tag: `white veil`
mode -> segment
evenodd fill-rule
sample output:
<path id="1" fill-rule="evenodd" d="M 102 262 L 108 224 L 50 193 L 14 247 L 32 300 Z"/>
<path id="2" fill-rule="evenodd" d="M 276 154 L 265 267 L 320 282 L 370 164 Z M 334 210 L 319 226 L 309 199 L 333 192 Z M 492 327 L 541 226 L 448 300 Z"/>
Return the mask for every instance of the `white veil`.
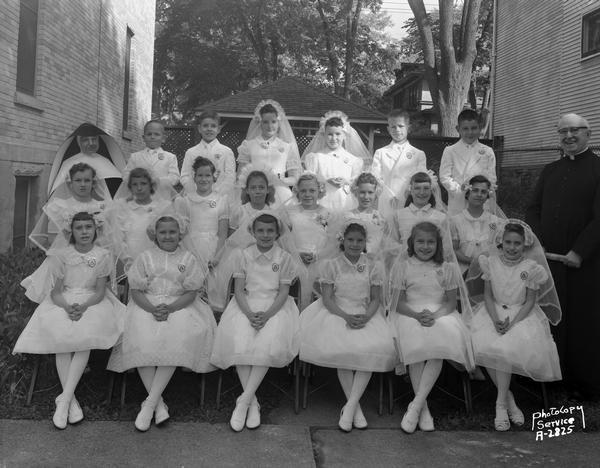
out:
<path id="1" fill-rule="evenodd" d="M 371 161 L 371 155 L 357 131 L 351 126 L 347 115 L 340 111 L 328 111 L 320 120 L 319 129 L 303 153 L 302 160 L 304 162 L 305 156 L 311 153 L 320 153 L 327 152 L 328 148 L 326 143 L 325 132 L 325 125 L 328 120 L 333 117 L 337 117 L 341 119 L 343 123 L 343 128 L 345 135 L 344 141 L 342 145 L 344 149 L 353 155 L 362 159 L 365 163 Z"/>

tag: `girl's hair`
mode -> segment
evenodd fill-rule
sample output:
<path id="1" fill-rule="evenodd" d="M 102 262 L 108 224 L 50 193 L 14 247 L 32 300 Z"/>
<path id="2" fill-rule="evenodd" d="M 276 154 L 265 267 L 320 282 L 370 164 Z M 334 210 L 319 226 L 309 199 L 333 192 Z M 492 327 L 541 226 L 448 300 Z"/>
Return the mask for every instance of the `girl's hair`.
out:
<path id="1" fill-rule="evenodd" d="M 194 175 L 200 167 L 209 167 L 213 175 L 215 174 L 216 170 L 215 166 L 212 161 L 208 159 L 201 156 L 196 158 L 193 164 L 193 167 Z"/>
<path id="2" fill-rule="evenodd" d="M 489 190 L 491 187 L 491 183 L 489 179 L 482 175 L 476 175 L 469 180 L 469 185 L 471 186 L 477 183 L 483 183 L 487 184 Z M 469 199 L 468 198 L 470 194 L 470 189 L 465 190 L 465 199 Z M 489 197 L 489 192 L 488 194 L 488 199 Z"/>
<path id="3" fill-rule="evenodd" d="M 297 191 L 301 183 L 302 182 L 311 181 L 315 183 L 317 187 L 318 191 L 318 197 L 319 199 L 325 196 L 326 190 L 323 184 L 321 184 L 316 174 L 310 173 L 304 173 L 299 177 L 295 187 L 296 187 L 296 196 L 299 200 L 299 192 Z"/>
<path id="4" fill-rule="evenodd" d="M 267 213 L 265 213 L 260 215 L 253 220 L 252 227 L 252 231 L 254 231 L 257 222 L 258 223 L 259 222 L 267 224 L 275 224 L 276 228 L 277 235 L 278 237 L 281 235 L 279 227 L 279 222 L 277 218 Z"/>
<path id="5" fill-rule="evenodd" d="M 515 223 L 507 223 L 504 228 L 504 232 L 503 237 L 507 234 L 506 233 L 512 232 L 517 234 L 521 236 L 524 241 L 525 237 L 525 230 L 523 226 L 519 224 Z"/>
<path id="6" fill-rule="evenodd" d="M 87 212 L 77 212 L 73 217 L 70 224 L 70 228 L 71 232 L 69 240 L 69 244 L 75 244 L 75 240 L 73 234 L 73 225 L 75 221 L 92 221 L 94 225 L 95 229 L 93 240 L 94 242 L 97 238 L 97 234 L 96 223 L 94 218 L 92 214 Z"/>
<path id="7" fill-rule="evenodd" d="M 127 182 L 127 186 L 131 191 L 131 183 L 133 178 L 145 178 L 150 185 L 150 193 L 154 195 L 155 191 L 156 185 L 147 169 L 142 167 L 137 167 L 132 169 L 129 175 Z"/>
<path id="8" fill-rule="evenodd" d="M 91 166 L 85 163 L 77 163 L 72 166 L 69 170 L 69 179 L 72 179 L 77 172 L 82 172 L 88 170 L 90 170 L 92 174 L 92 178 L 96 178 L 96 173 L 95 169 Z"/>
<path id="9" fill-rule="evenodd" d="M 220 117 L 218 113 L 216 111 L 212 110 L 207 110 L 201 112 L 197 119 L 197 125 L 201 124 L 203 120 L 207 119 L 211 119 L 216 121 L 218 125 L 220 122 Z"/>
<path id="10" fill-rule="evenodd" d="M 342 127 L 345 125 L 340 117 L 330 117 L 330 118 L 326 120 L 324 127 Z"/>
<path id="11" fill-rule="evenodd" d="M 275 107 L 271 104 L 266 104 L 260 108 L 259 113 L 261 117 L 265 114 L 270 113 L 272 113 L 278 116 L 278 113 Z"/>
<path id="12" fill-rule="evenodd" d="M 411 177 L 410 182 L 411 187 L 415 183 L 423 183 L 427 182 L 431 185 L 433 185 L 431 177 L 427 173 L 423 172 L 417 172 Z M 428 202 L 432 206 L 430 207 L 435 207 L 436 203 L 435 197 L 433 191 Z M 413 199 L 412 194 L 409 194 L 407 198 L 405 203 L 405 207 L 408 207 L 412 202 L 413 204 Z"/>
<path id="13" fill-rule="evenodd" d="M 248 175 L 246 179 L 246 185 L 243 189 L 247 189 L 249 185 L 252 178 L 258 178 L 263 179 L 267 187 L 267 193 L 265 201 L 269 205 L 275 203 L 275 192 L 274 187 L 270 186 L 268 179 L 264 172 L 257 170 L 252 170 Z M 246 191 L 247 190 L 241 190 L 241 198 L 242 204 L 248 203 L 250 200 L 250 198 Z"/>
<path id="14" fill-rule="evenodd" d="M 414 244 L 414 240 L 418 232 L 433 234 L 435 234 L 437 243 L 436 250 L 432 258 L 435 263 L 439 265 L 443 264 L 443 248 L 441 232 L 437 226 L 430 222 L 425 221 L 416 224 L 411 228 L 411 233 L 407 241 L 408 250 L 408 255 L 412 257 L 415 255 Z"/>
<path id="15" fill-rule="evenodd" d="M 181 235 L 181 227 L 179 224 L 178 220 L 173 217 L 168 215 L 165 215 L 160 217 L 155 221 L 154 226 L 154 232 L 155 234 L 158 229 L 158 225 L 161 223 L 166 222 L 174 222 L 178 227 L 178 229 Z M 157 237 L 158 236 L 154 235 L 154 243 L 158 246 L 160 247 L 157 241 Z"/>
<path id="16" fill-rule="evenodd" d="M 349 223 L 344 230 L 343 234 L 343 238 L 341 242 L 340 243 L 340 249 L 343 253 L 344 249 L 345 251 L 343 243 L 345 238 L 349 233 L 353 232 L 357 232 L 363 235 L 366 241 L 367 235 L 367 234 L 366 230 L 364 226 L 358 223 Z M 366 244 L 365 247 L 364 252 L 366 252 Z"/>

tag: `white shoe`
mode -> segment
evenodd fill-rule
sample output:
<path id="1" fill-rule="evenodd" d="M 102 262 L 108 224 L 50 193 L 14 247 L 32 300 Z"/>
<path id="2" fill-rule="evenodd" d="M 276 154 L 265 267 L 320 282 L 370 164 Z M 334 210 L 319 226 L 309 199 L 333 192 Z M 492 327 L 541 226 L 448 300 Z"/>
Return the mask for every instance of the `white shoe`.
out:
<path id="1" fill-rule="evenodd" d="M 508 397 L 507 412 L 510 421 L 517 426 L 522 426 L 524 423 L 524 414 L 516 404 L 512 392 L 508 392 Z"/>
<path id="2" fill-rule="evenodd" d="M 148 430 L 151 426 L 152 418 L 154 414 L 154 405 L 146 399 L 141 403 L 141 409 L 136 418 L 135 422 L 135 426 L 138 431 L 144 432 Z"/>
<path id="3" fill-rule="evenodd" d="M 358 405 L 354 415 L 353 422 L 353 424 L 354 428 L 361 429 L 365 429 L 369 426 L 368 425 L 367 421 L 364 415 L 360 406 L 361 405 Z"/>
<path id="4" fill-rule="evenodd" d="M 430 432 L 435 430 L 434 421 L 432 416 L 426 403 L 421 410 L 419 417 L 418 426 L 421 431 Z"/>
<path id="5" fill-rule="evenodd" d="M 249 406 L 245 424 L 248 429 L 254 429 L 259 427 L 261 423 L 260 406 L 255 397 L 253 401 Z"/>
<path id="6" fill-rule="evenodd" d="M 68 423 L 73 425 L 79 423 L 84 419 L 84 415 L 82 410 L 78 402 L 74 396 L 70 402 L 68 413 Z"/>
<path id="7" fill-rule="evenodd" d="M 161 398 L 154 411 L 155 423 L 157 426 L 167 421 L 170 417 L 168 410 L 168 406 L 164 402 L 162 398 Z"/>
<path id="8" fill-rule="evenodd" d="M 407 433 L 412 434 L 416 429 L 419 419 L 420 409 L 416 406 L 414 402 L 408 404 L 407 410 L 402 419 L 401 424 L 401 429 Z"/>
<path id="9" fill-rule="evenodd" d="M 249 407 L 248 403 L 241 401 L 240 396 L 236 401 L 236 405 L 231 417 L 230 421 L 230 425 L 232 429 L 236 432 L 240 432 L 244 428 Z"/>
<path id="10" fill-rule="evenodd" d="M 346 406 L 344 406 L 341 411 L 339 420 L 338 425 L 341 430 L 345 432 L 351 432 L 353 425 L 353 420 L 354 416 L 350 410 L 346 411 Z"/>
<path id="11" fill-rule="evenodd" d="M 61 394 L 55 399 L 56 409 L 53 416 L 52 420 L 55 427 L 62 430 L 67 427 L 68 416 L 70 401 L 68 400 Z"/>

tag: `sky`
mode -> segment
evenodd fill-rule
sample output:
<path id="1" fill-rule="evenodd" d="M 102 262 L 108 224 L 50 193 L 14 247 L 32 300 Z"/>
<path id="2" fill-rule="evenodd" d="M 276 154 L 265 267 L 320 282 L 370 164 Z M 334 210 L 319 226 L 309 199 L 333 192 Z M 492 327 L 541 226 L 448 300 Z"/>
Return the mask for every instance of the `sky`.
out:
<path id="1" fill-rule="evenodd" d="M 387 31 L 393 38 L 401 39 L 405 34 L 402 26 L 406 20 L 413 17 L 413 15 L 407 0 L 383 0 L 382 9 L 387 11 L 395 25 Z M 433 7 L 438 8 L 438 1 L 434 0 L 423 0 L 427 11 L 428 11 Z"/>

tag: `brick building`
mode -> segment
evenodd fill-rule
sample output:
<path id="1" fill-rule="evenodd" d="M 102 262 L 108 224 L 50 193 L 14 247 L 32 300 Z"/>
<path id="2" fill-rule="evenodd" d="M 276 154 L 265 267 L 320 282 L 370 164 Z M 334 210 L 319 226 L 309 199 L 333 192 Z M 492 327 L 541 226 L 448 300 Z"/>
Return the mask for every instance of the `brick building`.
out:
<path id="1" fill-rule="evenodd" d="M 50 169 L 56 150 L 69 134 L 83 122 L 91 122 L 113 136 L 126 154 L 142 147 L 141 129 L 151 112 L 155 6 L 155 0 L 6 0 L 0 12 L 0 209 L 4 221 L 0 224 L 0 251 L 23 245 L 44 203 Z"/>

